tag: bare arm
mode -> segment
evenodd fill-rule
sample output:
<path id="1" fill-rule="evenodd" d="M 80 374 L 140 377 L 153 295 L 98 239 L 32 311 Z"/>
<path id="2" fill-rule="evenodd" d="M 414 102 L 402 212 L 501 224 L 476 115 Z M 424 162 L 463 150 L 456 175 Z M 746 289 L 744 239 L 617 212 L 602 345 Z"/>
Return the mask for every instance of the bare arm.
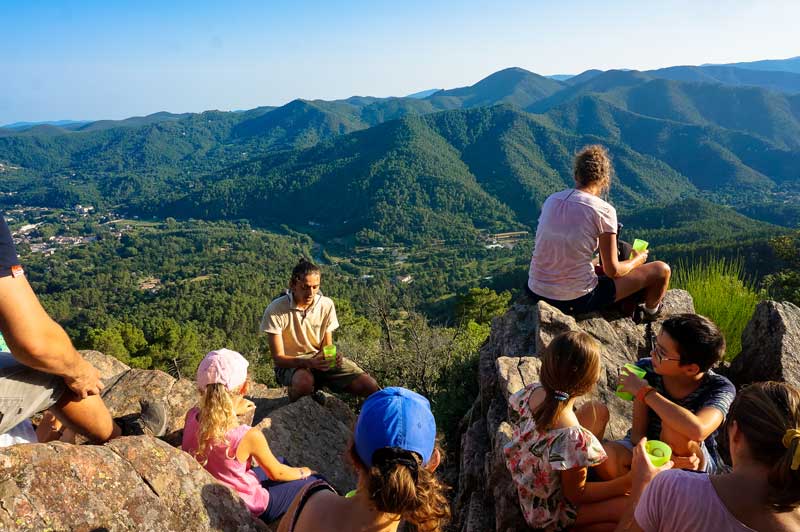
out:
<path id="1" fill-rule="evenodd" d="M 322 344 L 320 347 L 320 351 L 321 351 L 323 347 L 329 345 L 333 345 L 333 333 L 334 332 L 330 331 L 325 333 L 323 339 Z"/>
<path id="2" fill-rule="evenodd" d="M 599 238 L 599 249 L 602 261 L 603 270 L 608 277 L 614 278 L 626 276 L 630 271 L 643 264 L 647 261 L 647 251 L 641 252 L 633 251 L 633 258 L 621 262 L 618 260 L 617 243 L 617 235 L 614 233 L 602 233 Z"/>
<path id="3" fill-rule="evenodd" d="M 323 371 L 329 369 L 329 364 L 324 360 L 321 349 L 313 358 L 302 357 L 285 356 L 282 338 L 279 334 L 268 333 L 268 341 L 272 357 L 276 367 L 304 369 L 315 369 Z M 332 342 L 332 334 L 331 336 L 331 344 Z"/>
<path id="4" fill-rule="evenodd" d="M 674 403 L 654 390 L 645 395 L 644 403 L 658 415 L 664 425 L 694 441 L 703 441 L 720 426 L 724 418 L 723 414 L 719 409 L 712 407 L 704 407 L 696 414 Z M 646 381 L 632 374 L 628 374 L 623 379 L 623 390 L 635 395 L 643 387 L 648 385 Z"/>
<path id="5" fill-rule="evenodd" d="M 23 364 L 34 369 L 63 377 L 67 385 L 77 394 L 82 397 L 98 394 L 103 387 L 99 372 L 81 357 L 62 328 L 52 320 L 41 305 L 25 277 L 0 276 L 0 328 L 11 350 L 13 356 Z"/>
<path id="6" fill-rule="evenodd" d="M 647 427 L 649 419 L 648 406 L 644 403 L 635 399 L 633 406 L 633 414 L 631 434 L 631 442 L 635 445 L 643 438 L 647 436 Z"/>
<path id="7" fill-rule="evenodd" d="M 703 441 L 719 427 L 725 417 L 719 409 L 712 407 L 703 408 L 695 415 L 690 411 L 668 400 L 656 392 L 650 392 L 645 399 L 648 406 L 660 417 L 663 424 L 682 434 L 692 441 Z"/>
<path id="8" fill-rule="evenodd" d="M 673 462 L 670 461 L 658 468 L 655 468 L 646 457 L 645 449 L 646 439 L 642 439 L 633 449 L 632 466 L 632 480 L 631 495 L 629 498 L 626 509 L 617 526 L 616 532 L 643 532 L 642 528 L 635 519 L 635 511 L 638 503 L 645 489 L 655 476 L 661 472 L 673 467 Z"/>
<path id="9" fill-rule="evenodd" d="M 256 428 L 251 428 L 242 439 L 237 449 L 236 456 L 239 461 L 244 463 L 252 457 L 267 474 L 271 479 L 279 481 L 290 481 L 306 478 L 312 474 L 312 471 L 306 467 L 295 468 L 280 463 L 271 451 L 265 437 L 261 431 Z"/>
<path id="10" fill-rule="evenodd" d="M 303 368 L 307 367 L 308 359 L 286 356 L 284 352 L 284 347 L 282 337 L 280 334 L 268 333 L 268 341 L 272 357 L 276 367 L 291 368 Z"/>
<path id="11" fill-rule="evenodd" d="M 565 497 L 572 503 L 577 505 L 605 500 L 618 496 L 623 495 L 629 490 L 631 482 L 630 478 L 630 474 L 625 475 L 609 481 L 595 482 L 586 482 L 588 468 L 578 468 L 564 471 L 561 471 L 562 489 Z"/>

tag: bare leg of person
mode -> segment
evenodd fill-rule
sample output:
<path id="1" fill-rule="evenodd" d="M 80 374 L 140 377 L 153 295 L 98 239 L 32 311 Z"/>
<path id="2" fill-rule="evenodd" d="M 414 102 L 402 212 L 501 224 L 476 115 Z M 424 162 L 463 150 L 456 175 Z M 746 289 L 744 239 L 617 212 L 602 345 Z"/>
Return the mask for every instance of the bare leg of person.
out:
<path id="1" fill-rule="evenodd" d="M 61 437 L 63 425 L 50 410 L 46 410 L 43 414 L 40 422 L 36 428 L 36 433 L 38 442 L 45 443 L 52 441 L 57 440 Z"/>
<path id="2" fill-rule="evenodd" d="M 631 467 L 632 455 L 631 451 L 625 446 L 613 441 L 603 441 L 602 445 L 608 457 L 606 461 L 592 468 L 601 480 L 612 480 L 628 473 Z"/>
<path id="3" fill-rule="evenodd" d="M 675 463 L 677 468 L 688 469 L 694 468 L 689 464 L 689 460 L 681 460 L 682 457 L 690 457 L 694 454 L 698 460 L 698 465 L 697 469 L 702 470 L 705 466 L 705 457 L 701 449 L 699 442 L 689 439 L 684 435 L 677 432 L 662 424 L 660 436 L 661 441 L 669 445 L 672 450 Z"/>
<path id="4" fill-rule="evenodd" d="M 379 391 L 380 388 L 374 378 L 372 378 L 368 373 L 363 373 L 351 382 L 345 389 L 349 393 L 362 397 L 367 397 L 373 393 Z"/>
<path id="5" fill-rule="evenodd" d="M 618 522 L 627 508 L 628 501 L 628 497 L 624 496 L 619 496 L 607 500 L 590 503 L 581 504 L 578 508 L 577 518 L 574 526 L 574 530 L 607 530 L 607 526 Z"/>
<path id="6" fill-rule="evenodd" d="M 101 397 L 97 395 L 91 395 L 84 399 L 80 398 L 68 389 L 51 409 L 56 418 L 69 429 L 84 436 L 94 443 L 103 443 L 113 438 L 121 435 L 121 429 L 113 422 L 112 418 Z"/>
<path id="7" fill-rule="evenodd" d="M 608 457 L 605 461 L 591 469 L 603 480 L 610 480 L 626 474 L 630 467 L 632 457 L 630 452 L 622 445 L 606 441 L 603 446 Z M 603 440 L 605 430 L 610 419 L 610 415 L 606 406 L 598 401 L 590 401 L 581 405 L 576 412 L 576 416 L 583 427 L 591 431 L 599 440 Z"/>
<path id="8" fill-rule="evenodd" d="M 315 381 L 313 375 L 308 370 L 302 369 L 297 369 L 293 375 L 291 384 L 288 391 L 290 401 L 293 402 L 306 395 L 311 395 L 314 391 L 314 385 Z"/>
<path id="9" fill-rule="evenodd" d="M 666 263 L 659 261 L 645 264 L 633 270 L 623 277 L 614 278 L 616 290 L 616 296 L 615 300 L 618 301 L 635 293 L 645 288 L 645 305 L 650 308 L 655 308 L 663 298 L 668 288 L 671 275 L 670 267 Z"/>

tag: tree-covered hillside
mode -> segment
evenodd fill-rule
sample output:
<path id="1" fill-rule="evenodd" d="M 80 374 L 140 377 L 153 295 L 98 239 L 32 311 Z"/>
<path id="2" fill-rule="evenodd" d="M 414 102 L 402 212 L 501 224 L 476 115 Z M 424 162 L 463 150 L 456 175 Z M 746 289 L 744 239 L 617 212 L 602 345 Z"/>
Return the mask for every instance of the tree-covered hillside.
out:
<path id="1" fill-rule="evenodd" d="M 32 130 L 0 137 L 3 202 L 66 207 L 79 202 L 116 208 L 131 214 L 222 219 L 247 219 L 263 225 L 300 225 L 316 235 L 370 242 L 402 242 L 473 238 L 478 229 L 498 230 L 534 227 L 540 204 L 548 194 L 571 183 L 571 157 L 578 148 L 589 143 L 605 143 L 613 153 L 617 177 L 610 197 L 622 212 L 686 197 L 703 197 L 757 217 L 791 226 L 797 221 L 793 188 L 800 179 L 796 162 L 800 154 L 800 97 L 754 87 L 658 79 L 653 72 L 619 71 L 589 71 L 563 83 L 519 69 L 505 69 L 465 88 L 439 91 L 424 98 L 354 97 L 333 102 L 296 100 L 284 106 L 233 113 L 212 111 L 186 115 L 159 114 L 122 121 L 84 124 L 69 132 L 37 134 Z"/>
<path id="2" fill-rule="evenodd" d="M 331 237 L 355 236 L 364 243 L 407 242 L 436 239 L 473 239 L 478 228 L 496 232 L 533 226 L 541 204 L 548 195 L 569 185 L 572 154 L 582 145 L 601 140 L 596 137 L 571 135 L 511 106 L 498 106 L 462 111 L 450 111 L 393 121 L 326 142 L 305 150 L 285 151 L 232 167 L 209 178 L 184 198 L 168 205 L 158 214 L 183 217 L 232 219 L 245 218 L 264 225 L 311 226 L 314 233 Z M 642 156 L 621 143 L 612 142 L 608 144 L 615 158 L 618 177 L 612 189 L 613 200 L 622 208 L 636 206 L 645 201 L 663 202 L 695 190 L 686 178 L 651 157 Z"/>

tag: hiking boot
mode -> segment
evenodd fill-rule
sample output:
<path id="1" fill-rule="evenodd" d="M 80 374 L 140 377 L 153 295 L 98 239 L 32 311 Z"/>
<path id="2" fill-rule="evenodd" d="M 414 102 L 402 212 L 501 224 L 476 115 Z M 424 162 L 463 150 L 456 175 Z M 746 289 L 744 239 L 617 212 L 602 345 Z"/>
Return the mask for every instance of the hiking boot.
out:
<path id="1" fill-rule="evenodd" d="M 645 311 L 642 306 L 637 307 L 632 318 L 635 324 L 656 322 L 663 314 L 663 305 L 660 304 L 656 311 L 652 314 Z"/>
<path id="2" fill-rule="evenodd" d="M 137 415 L 134 414 L 115 419 L 122 431 L 122 436 L 141 435 L 146 435 L 156 437 L 163 437 L 166 433 L 168 422 L 168 418 L 166 405 L 161 400 L 140 400 L 140 413 Z"/>
<path id="3" fill-rule="evenodd" d="M 326 401 L 326 397 L 325 393 L 321 390 L 316 390 L 311 396 L 313 400 L 322 406 L 324 406 Z"/>

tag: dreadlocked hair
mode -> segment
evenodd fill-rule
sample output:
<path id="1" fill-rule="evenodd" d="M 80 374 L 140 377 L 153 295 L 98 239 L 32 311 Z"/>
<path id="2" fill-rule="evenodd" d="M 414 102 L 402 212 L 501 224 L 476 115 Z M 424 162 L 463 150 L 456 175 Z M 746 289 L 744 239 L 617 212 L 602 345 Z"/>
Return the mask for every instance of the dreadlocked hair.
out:
<path id="1" fill-rule="evenodd" d="M 224 384 L 217 383 L 207 385 L 205 389 L 201 394 L 198 439 L 198 443 L 195 458 L 205 466 L 208 459 L 208 454 L 214 445 L 228 445 L 226 438 L 226 433 L 239 424 L 235 411 L 232 393 L 228 391 Z"/>
<path id="2" fill-rule="evenodd" d="M 373 466 L 368 468 L 358 456 L 355 447 L 351 445 L 350 457 L 356 468 L 366 473 L 366 487 L 371 501 L 379 511 L 400 516 L 403 520 L 414 525 L 419 532 L 440 532 L 449 522 L 452 515 L 446 494 L 448 487 L 423 465 L 420 457 L 417 453 L 397 448 L 380 449 L 373 454 Z M 441 450 L 437 444 L 435 449 L 441 454 Z"/>
<path id="3" fill-rule="evenodd" d="M 321 274 L 321 270 L 317 265 L 303 257 L 301 257 L 299 261 L 292 270 L 291 279 L 291 283 L 304 281 L 307 275 L 317 274 Z"/>

